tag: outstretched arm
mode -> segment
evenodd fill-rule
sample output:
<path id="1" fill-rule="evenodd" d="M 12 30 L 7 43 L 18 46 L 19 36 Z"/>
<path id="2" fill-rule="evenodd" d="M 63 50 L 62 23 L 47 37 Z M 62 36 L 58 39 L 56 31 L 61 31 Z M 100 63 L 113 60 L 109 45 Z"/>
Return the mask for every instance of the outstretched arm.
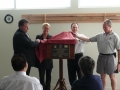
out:
<path id="1" fill-rule="evenodd" d="M 79 36 L 75 33 L 72 32 L 73 36 L 81 40 L 88 42 L 90 42 L 90 39 L 87 37 Z"/>

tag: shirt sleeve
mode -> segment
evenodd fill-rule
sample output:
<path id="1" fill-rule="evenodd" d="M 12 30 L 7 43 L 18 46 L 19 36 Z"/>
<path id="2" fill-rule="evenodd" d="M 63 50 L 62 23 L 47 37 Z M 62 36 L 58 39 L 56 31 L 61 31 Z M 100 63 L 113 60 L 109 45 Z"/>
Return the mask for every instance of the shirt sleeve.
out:
<path id="1" fill-rule="evenodd" d="M 115 48 L 118 50 L 120 50 L 120 39 L 118 35 L 116 33 L 115 37 L 116 35 L 115 42 Z"/>
<path id="2" fill-rule="evenodd" d="M 43 87 L 38 79 L 34 77 L 34 78 L 36 82 L 35 84 L 34 82 L 34 90 L 43 90 Z"/>
<path id="3" fill-rule="evenodd" d="M 43 88 L 41 84 L 39 83 L 38 83 L 34 85 L 34 90 L 43 90 Z"/>
<path id="4" fill-rule="evenodd" d="M 0 90 L 3 90 L 3 82 L 1 80 L 0 85 Z"/>
<path id="5" fill-rule="evenodd" d="M 97 36 L 99 35 L 96 35 L 94 36 L 90 38 L 89 38 L 91 42 L 97 42 Z"/>
<path id="6" fill-rule="evenodd" d="M 4 90 L 4 78 L 5 78 L 4 76 L 0 82 L 0 90 Z"/>
<path id="7" fill-rule="evenodd" d="M 16 43 L 20 43 L 20 44 L 25 46 L 28 47 L 35 47 L 39 46 L 39 43 L 37 41 L 33 41 L 28 39 L 25 34 L 20 34 L 15 38 L 18 38 L 18 40 L 14 39 L 16 40 Z"/>
<path id="8" fill-rule="evenodd" d="M 74 83 L 71 88 L 71 90 L 75 90 L 76 89 L 74 85 Z"/>

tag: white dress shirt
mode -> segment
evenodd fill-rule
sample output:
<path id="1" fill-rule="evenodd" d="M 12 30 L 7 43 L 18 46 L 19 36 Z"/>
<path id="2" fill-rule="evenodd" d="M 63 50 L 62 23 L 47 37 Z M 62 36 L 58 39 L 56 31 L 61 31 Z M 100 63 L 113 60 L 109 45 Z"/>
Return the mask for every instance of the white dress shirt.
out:
<path id="1" fill-rule="evenodd" d="M 75 45 L 75 54 L 79 53 L 83 53 L 84 51 L 84 44 L 89 43 L 84 41 L 83 41 L 77 38 L 76 37 L 77 41 Z M 85 35 L 77 33 L 77 35 L 83 37 L 87 37 Z"/>
<path id="2" fill-rule="evenodd" d="M 27 75 L 26 76 L 26 72 L 15 72 L 15 74 L 8 76 L 3 77 L 0 83 L 0 90 L 43 90 L 43 88 L 38 79 L 34 77 L 31 77 Z"/>

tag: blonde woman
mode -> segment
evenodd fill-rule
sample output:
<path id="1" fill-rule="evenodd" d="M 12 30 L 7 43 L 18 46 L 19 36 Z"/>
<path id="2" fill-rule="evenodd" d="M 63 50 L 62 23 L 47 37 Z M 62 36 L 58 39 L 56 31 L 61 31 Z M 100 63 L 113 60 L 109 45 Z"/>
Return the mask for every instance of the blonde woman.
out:
<path id="1" fill-rule="evenodd" d="M 40 81 L 43 86 L 43 90 L 50 90 L 51 78 L 51 74 L 53 66 L 53 62 L 52 59 L 46 59 L 42 61 L 39 65 L 39 76 L 40 74 L 39 78 L 40 76 Z M 36 39 L 45 40 L 51 38 L 52 36 L 48 34 L 50 29 L 50 24 L 48 23 L 43 23 L 42 27 L 43 33 L 39 35 L 36 36 Z M 46 81 L 45 82 L 44 76 L 46 76 Z M 46 72 L 46 75 L 45 74 Z"/>

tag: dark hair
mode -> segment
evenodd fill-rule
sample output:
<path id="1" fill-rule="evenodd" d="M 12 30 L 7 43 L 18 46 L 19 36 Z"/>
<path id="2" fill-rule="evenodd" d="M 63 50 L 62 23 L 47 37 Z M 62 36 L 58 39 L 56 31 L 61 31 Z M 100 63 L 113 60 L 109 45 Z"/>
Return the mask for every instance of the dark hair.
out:
<path id="1" fill-rule="evenodd" d="M 75 23 L 75 22 L 71 24 L 71 29 L 73 25 L 73 24 L 77 24 L 78 28 L 79 27 L 78 23 Z"/>
<path id="2" fill-rule="evenodd" d="M 26 57 L 22 54 L 17 54 L 13 55 L 13 56 L 11 60 L 11 63 L 13 68 L 15 71 L 19 71 L 23 70 L 26 65 L 27 59 L 26 61 Z"/>
<path id="3" fill-rule="evenodd" d="M 24 19 L 21 19 L 18 23 L 18 27 L 25 25 L 23 24 L 25 23 L 29 23 L 28 20 Z"/>
<path id="4" fill-rule="evenodd" d="M 78 64 L 81 70 L 84 75 L 93 74 L 93 70 L 95 66 L 95 62 L 91 57 L 87 56 L 83 56 L 79 61 Z"/>

